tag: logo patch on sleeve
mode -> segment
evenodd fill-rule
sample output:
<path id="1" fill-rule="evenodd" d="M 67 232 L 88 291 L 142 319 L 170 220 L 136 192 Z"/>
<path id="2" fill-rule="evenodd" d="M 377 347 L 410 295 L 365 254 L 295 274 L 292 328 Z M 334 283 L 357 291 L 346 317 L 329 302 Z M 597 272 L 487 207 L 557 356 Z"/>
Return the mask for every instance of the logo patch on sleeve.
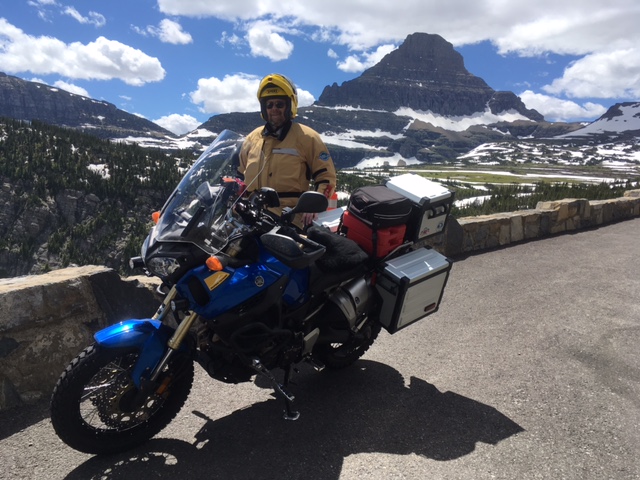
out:
<path id="1" fill-rule="evenodd" d="M 328 152 L 323 152 L 319 155 L 319 159 L 323 161 L 326 161 L 330 159 L 331 158 Z"/>

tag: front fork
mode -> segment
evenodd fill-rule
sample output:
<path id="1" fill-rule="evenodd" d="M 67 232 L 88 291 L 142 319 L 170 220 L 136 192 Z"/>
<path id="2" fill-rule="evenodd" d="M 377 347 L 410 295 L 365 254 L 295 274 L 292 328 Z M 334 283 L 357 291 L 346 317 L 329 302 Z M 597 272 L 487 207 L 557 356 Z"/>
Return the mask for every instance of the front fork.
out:
<path id="1" fill-rule="evenodd" d="M 152 384 L 156 382 L 160 374 L 173 355 L 180 347 L 185 338 L 198 315 L 197 313 L 191 311 L 179 324 L 174 333 L 167 343 L 168 349 L 160 361 L 152 371 L 148 381 Z M 162 305 L 158 309 L 152 318 L 162 322 L 171 308 L 171 303 L 177 295 L 177 291 L 174 285 L 168 293 L 163 301 Z"/>

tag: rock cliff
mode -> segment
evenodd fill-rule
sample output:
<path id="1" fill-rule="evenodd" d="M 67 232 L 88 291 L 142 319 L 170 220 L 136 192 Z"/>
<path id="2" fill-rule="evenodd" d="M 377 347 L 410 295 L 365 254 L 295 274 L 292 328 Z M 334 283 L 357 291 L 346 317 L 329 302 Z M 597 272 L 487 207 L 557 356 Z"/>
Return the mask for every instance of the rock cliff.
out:
<path id="1" fill-rule="evenodd" d="M 36 200 L 28 192 L 28 188 L 24 184 L 3 182 L 0 176 L 0 258 L 0 278 L 42 273 L 64 267 L 75 262 L 82 264 L 97 263 L 119 270 L 125 269 L 130 256 L 138 254 L 142 241 L 150 226 L 151 213 L 162 205 L 164 199 L 151 192 L 139 195 L 131 204 L 108 198 L 100 198 L 90 192 L 66 189 L 54 196 Z"/>
<path id="2" fill-rule="evenodd" d="M 487 107 L 496 114 L 506 111 L 513 110 L 534 121 L 544 121 L 543 116 L 534 110 L 529 110 L 517 96 L 511 92 L 496 92 L 480 78 L 473 75 L 466 70 L 462 56 L 454 50 L 453 45 L 438 35 L 415 33 L 408 36 L 398 49 L 388 54 L 377 64 L 364 72 L 360 77 L 344 83 L 340 86 L 334 84 L 325 88 L 318 101 L 317 105 L 330 106 L 350 105 L 366 109 L 381 110 L 392 112 L 401 107 L 408 107 L 417 110 L 427 111 L 446 116 L 465 116 L 485 111 Z"/>
<path id="3" fill-rule="evenodd" d="M 110 103 L 81 96 L 40 83 L 27 81 L 0 72 L 0 116 L 29 121 L 36 119 L 54 125 L 77 128 L 102 138 L 120 138 L 131 136 L 162 137 L 175 135 L 152 122 L 119 109 Z"/>

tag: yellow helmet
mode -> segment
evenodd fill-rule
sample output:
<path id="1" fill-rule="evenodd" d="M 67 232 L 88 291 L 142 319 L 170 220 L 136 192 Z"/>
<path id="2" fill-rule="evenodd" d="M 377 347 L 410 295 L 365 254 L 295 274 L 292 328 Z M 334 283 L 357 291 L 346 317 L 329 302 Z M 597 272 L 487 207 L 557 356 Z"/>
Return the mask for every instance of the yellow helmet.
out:
<path id="1" fill-rule="evenodd" d="M 287 97 L 289 101 L 288 113 L 292 119 L 297 115 L 297 108 L 298 102 L 296 89 L 293 83 L 283 75 L 279 74 L 271 74 L 264 77 L 261 81 L 258 89 L 257 96 L 261 106 L 261 114 L 264 120 L 267 120 L 266 112 L 263 100 L 265 100 L 269 97 Z"/>

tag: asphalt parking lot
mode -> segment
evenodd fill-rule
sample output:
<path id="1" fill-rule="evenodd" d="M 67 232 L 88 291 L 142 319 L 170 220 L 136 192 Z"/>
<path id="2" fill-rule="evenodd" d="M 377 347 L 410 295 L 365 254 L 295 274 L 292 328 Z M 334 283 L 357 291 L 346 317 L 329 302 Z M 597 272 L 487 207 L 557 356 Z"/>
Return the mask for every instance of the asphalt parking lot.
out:
<path id="1" fill-rule="evenodd" d="M 94 457 L 73 451 L 56 438 L 50 424 L 46 403 L 0 413 L 0 479 L 129 479 L 133 478 L 246 479 L 581 479 L 640 479 L 640 218 L 592 230 L 553 237 L 455 260 L 440 311 L 394 335 L 384 333 L 359 363 L 339 372 L 316 372 L 304 365 L 295 377 L 294 391 L 301 417 L 296 423 L 281 420 L 281 403 L 264 384 L 224 385 L 211 380 L 198 368 L 197 383 L 184 409 L 169 427 L 149 443 L 129 453 L 106 457 Z"/>

